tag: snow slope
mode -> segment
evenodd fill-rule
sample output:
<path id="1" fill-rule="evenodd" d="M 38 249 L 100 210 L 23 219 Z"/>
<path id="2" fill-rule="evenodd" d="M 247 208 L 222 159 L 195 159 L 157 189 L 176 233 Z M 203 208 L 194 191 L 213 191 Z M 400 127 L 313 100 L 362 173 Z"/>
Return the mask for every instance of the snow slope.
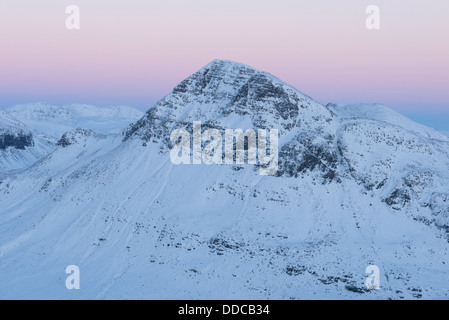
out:
<path id="1" fill-rule="evenodd" d="M 125 298 L 172 299 L 388 299 L 448 299 L 449 287 L 449 208 L 449 139 L 395 114 L 385 107 L 322 105 L 271 75 L 231 61 L 216 60 L 182 82 L 121 136 L 96 135 L 84 130 L 69 133 L 56 150 L 25 171 L 9 174 L 0 182 L 0 298 L 117 299 Z M 192 121 L 202 121 L 204 127 L 222 130 L 228 128 L 272 128 L 280 131 L 279 171 L 275 176 L 261 176 L 254 165 L 172 165 L 169 156 L 171 131 L 176 128 L 192 129 Z M 366 266 L 375 264 L 381 269 L 381 290 L 368 291 L 365 286 Z M 79 266 L 81 274 L 81 290 L 65 289 L 65 268 L 73 264 Z"/>

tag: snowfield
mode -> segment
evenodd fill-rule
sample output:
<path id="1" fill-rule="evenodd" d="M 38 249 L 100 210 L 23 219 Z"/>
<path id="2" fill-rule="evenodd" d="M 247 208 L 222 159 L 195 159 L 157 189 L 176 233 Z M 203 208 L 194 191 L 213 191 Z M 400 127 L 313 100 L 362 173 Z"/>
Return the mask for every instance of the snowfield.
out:
<path id="1" fill-rule="evenodd" d="M 323 105 L 271 75 L 232 61 L 216 60 L 182 82 L 138 120 L 129 121 L 118 135 L 106 129 L 115 120 L 104 120 L 96 129 L 92 121 L 80 121 L 63 132 L 53 128 L 53 132 L 61 133 L 51 149 L 25 169 L 0 173 L 0 299 L 375 299 L 449 299 L 449 137 L 420 125 L 381 105 Z M 279 170 L 275 176 L 260 176 L 255 165 L 173 165 L 170 159 L 170 133 L 177 128 L 192 130 L 192 121 L 201 121 L 204 129 L 279 129 Z M 43 134 L 46 123 L 73 123 L 69 109 L 40 108 L 43 112 L 7 110 L 9 114 Z M 65 267 L 76 264 L 80 270 L 80 290 L 67 290 Z M 365 285 L 368 265 L 380 266 L 380 290 L 368 290 Z M 118 111 L 116 126 L 123 117 L 133 118 L 137 115 Z M 91 115 L 97 119 L 111 114 Z"/>

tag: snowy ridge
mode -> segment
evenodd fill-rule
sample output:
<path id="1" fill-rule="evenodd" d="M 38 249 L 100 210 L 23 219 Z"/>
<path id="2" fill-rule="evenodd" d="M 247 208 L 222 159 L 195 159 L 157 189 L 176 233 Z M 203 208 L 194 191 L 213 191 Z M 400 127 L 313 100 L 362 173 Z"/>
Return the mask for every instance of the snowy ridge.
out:
<path id="1" fill-rule="evenodd" d="M 75 130 L 73 130 L 65 133 L 58 142 L 57 144 L 58 146 L 67 147 L 71 145 L 83 142 L 83 143 L 87 143 L 89 139 L 106 139 L 106 135 L 98 134 L 91 130 L 87 129 L 78 128 Z"/>
<path id="2" fill-rule="evenodd" d="M 328 104 L 327 106 L 337 114 L 342 120 L 363 119 L 374 120 L 387 123 L 398 126 L 405 130 L 409 129 L 416 133 L 428 138 L 449 141 L 446 136 L 436 130 L 417 123 L 411 120 L 387 107 L 379 104 L 356 104 L 352 105 L 336 104 Z"/>
<path id="3" fill-rule="evenodd" d="M 143 113 L 136 109 L 124 106 L 98 107 L 89 105 L 73 104 L 71 105 L 57 106 L 44 103 L 32 103 L 34 104 L 17 105 L 5 109 L 8 113 L 21 121 L 30 127 L 38 134 L 44 135 L 55 139 L 59 139 L 63 133 L 80 127 L 93 130 L 105 134 L 118 134 L 132 122 L 136 121 L 142 117 Z"/>
<path id="4" fill-rule="evenodd" d="M 384 107 L 322 105 L 273 76 L 245 65 L 216 59 L 180 84 L 120 136 L 100 137 L 87 131 L 73 131 L 66 136 L 67 141 L 25 171 L 12 173 L 0 179 L 0 266 L 1 298 L 73 298 L 226 299 L 304 299 L 308 298 L 399 299 L 448 299 L 449 229 L 449 143 L 446 138 L 401 117 Z M 170 134 L 175 127 L 191 130 L 192 121 L 201 121 L 207 128 L 274 128 L 280 131 L 279 170 L 277 176 L 260 176 L 254 166 L 174 165 L 169 160 Z M 64 286 L 66 266 L 78 265 L 81 271 L 81 290 L 67 290 Z M 375 264 L 381 269 L 381 290 L 370 291 L 365 287 L 366 267 Z"/>
<path id="5" fill-rule="evenodd" d="M 30 134 L 31 132 L 25 125 L 4 111 L 0 109 L 0 134 L 10 133 L 14 135 L 21 134 Z"/>
<path id="6" fill-rule="evenodd" d="M 32 104 L 16 105 L 5 109 L 12 115 L 14 115 L 22 119 L 33 120 L 43 120 L 47 121 L 58 120 L 75 120 L 81 118 L 93 117 L 112 118 L 137 118 L 142 116 L 141 112 L 131 107 L 121 106 L 102 107 L 80 104 L 75 104 L 60 106 L 51 105 L 46 103 L 34 103 Z"/>

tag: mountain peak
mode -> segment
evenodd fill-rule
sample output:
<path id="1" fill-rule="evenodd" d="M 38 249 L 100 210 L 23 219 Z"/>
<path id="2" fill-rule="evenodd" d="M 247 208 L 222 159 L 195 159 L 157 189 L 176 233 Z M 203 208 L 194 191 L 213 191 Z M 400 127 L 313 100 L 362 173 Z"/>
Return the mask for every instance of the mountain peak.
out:
<path id="1" fill-rule="evenodd" d="M 258 72 L 257 70 L 249 66 L 229 60 L 214 60 L 192 75 L 184 80 L 175 87 L 173 91 L 176 92 L 187 92 L 189 91 L 195 94 L 203 94 L 208 89 L 212 89 L 213 92 L 222 91 L 229 91 L 240 86 L 252 76 Z"/>
<path id="2" fill-rule="evenodd" d="M 313 99 L 295 88 L 267 72 L 255 68 L 246 64 L 229 60 L 215 59 L 175 87 L 174 91 L 183 91 L 190 90 L 196 94 L 204 92 L 201 90 L 204 89 L 211 83 L 213 91 L 220 90 L 231 90 L 238 87 L 255 77 L 264 81 L 274 83 L 278 85 L 287 87 L 292 90 L 311 100 Z M 188 88 L 189 83 L 191 86 L 192 84 L 197 85 Z"/>
<path id="3" fill-rule="evenodd" d="M 301 124 L 303 129 L 313 133 L 318 127 L 329 127 L 332 120 L 332 112 L 327 108 L 301 92 L 268 73 L 237 62 L 226 60 L 214 60 L 198 71 L 181 82 L 174 88 L 173 92 L 158 102 L 153 108 L 149 109 L 144 117 L 127 131 L 125 135 L 125 140 L 136 135 L 147 141 L 156 137 L 160 138 L 170 136 L 171 130 L 196 121 L 206 122 L 218 128 L 274 128 L 279 129 L 282 135 L 290 131 L 295 133 Z"/>
<path id="4" fill-rule="evenodd" d="M 229 66 L 245 68 L 254 69 L 256 68 L 254 68 L 246 64 L 245 64 L 231 60 L 225 59 L 214 59 L 203 68 L 206 68 L 214 66 Z"/>
<path id="5" fill-rule="evenodd" d="M 217 72 L 226 73 L 230 75 L 234 73 L 247 72 L 252 73 L 250 72 L 255 72 L 259 71 L 251 66 L 238 62 L 230 60 L 219 59 L 215 59 L 198 71 L 201 72 L 206 72 L 213 71 Z"/>

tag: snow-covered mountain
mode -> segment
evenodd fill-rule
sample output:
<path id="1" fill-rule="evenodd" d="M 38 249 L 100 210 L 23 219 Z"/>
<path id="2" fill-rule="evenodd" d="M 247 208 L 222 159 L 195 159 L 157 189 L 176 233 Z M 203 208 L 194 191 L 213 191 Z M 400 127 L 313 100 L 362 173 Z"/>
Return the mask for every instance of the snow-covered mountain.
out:
<path id="1" fill-rule="evenodd" d="M 74 130 L 63 137 L 54 151 L 23 172 L 11 173 L 0 182 L 0 298 L 148 298 L 259 299 L 338 298 L 374 299 L 447 298 L 449 293 L 449 205 L 449 138 L 429 128 L 423 127 L 380 105 L 323 105 L 271 75 L 231 61 L 216 60 L 182 82 L 120 136 L 99 135 L 87 130 Z M 261 176 L 255 165 L 175 165 L 170 161 L 171 131 L 181 127 L 191 132 L 193 121 L 201 121 L 203 129 L 279 129 L 279 169 L 274 176 Z M 77 264 L 81 275 L 81 290 L 66 290 L 65 267 Z M 381 267 L 380 290 L 367 291 L 365 270 L 370 264 Z"/>
<path id="2" fill-rule="evenodd" d="M 18 105 L 0 110 L 0 133 L 2 137 L 0 141 L 0 174 L 13 170 L 23 170 L 55 150 L 56 145 L 63 135 L 78 130 L 91 130 L 100 134 L 113 135 L 119 134 L 131 123 L 142 117 L 143 113 L 131 107 L 99 107 L 88 105 L 76 105 L 56 106 L 43 103 L 34 103 L 36 104 Z M 14 132 L 13 136 L 7 132 Z"/>
<path id="3" fill-rule="evenodd" d="M 51 145 L 46 141 L 35 136 L 31 130 L 27 126 L 4 111 L 0 109 L 0 173 L 7 171 L 25 168 L 32 164 L 48 153 L 51 149 Z"/>
<path id="4" fill-rule="evenodd" d="M 23 149 L 30 146 L 34 145 L 34 143 L 31 131 L 22 123 L 12 117 L 8 114 L 2 110 L 0 110 L 0 148 L 5 149 L 8 147 L 13 147 L 17 149 Z"/>
<path id="5" fill-rule="evenodd" d="M 136 121 L 142 117 L 143 113 L 135 108 L 123 106 L 101 107 L 89 105 L 73 104 L 71 105 L 57 106 L 44 103 L 31 103 L 33 104 L 16 105 L 5 109 L 9 114 L 22 122 L 39 134 L 59 139 L 65 132 L 78 128 L 91 129 L 103 134 L 118 134 L 132 122 Z"/>

